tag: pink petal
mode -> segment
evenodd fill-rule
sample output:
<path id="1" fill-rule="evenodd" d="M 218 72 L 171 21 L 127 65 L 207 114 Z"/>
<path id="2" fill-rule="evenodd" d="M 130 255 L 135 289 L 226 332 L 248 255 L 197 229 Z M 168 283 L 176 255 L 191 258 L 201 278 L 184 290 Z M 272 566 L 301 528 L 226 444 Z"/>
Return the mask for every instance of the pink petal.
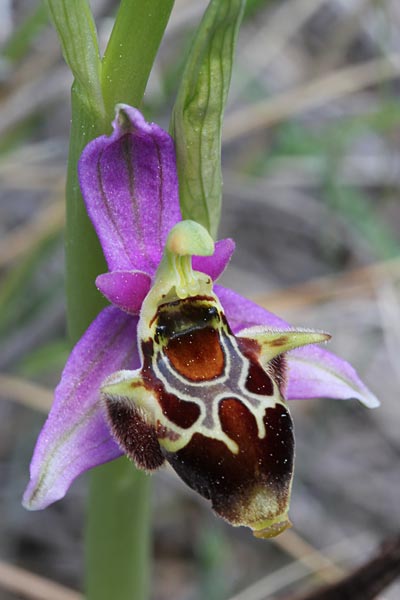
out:
<path id="1" fill-rule="evenodd" d="M 319 397 L 342 399 L 356 398 L 367 407 L 372 408 L 379 406 L 379 401 L 376 397 L 363 383 L 352 366 L 346 361 L 326 350 L 316 346 L 308 346 L 288 353 L 288 365 L 289 369 L 286 395 L 288 400 L 303 399 Z"/>
<path id="2" fill-rule="evenodd" d="M 30 468 L 30 481 L 24 495 L 23 502 L 25 507 L 32 510 L 44 508 L 55 501 L 63 497 L 74 479 L 83 472 L 95 466 L 111 460 L 121 455 L 121 451 L 111 436 L 104 415 L 104 408 L 99 398 L 99 388 L 104 379 L 113 372 L 123 368 L 137 369 L 139 362 L 136 340 L 137 318 L 128 315 L 113 307 L 108 307 L 101 312 L 74 348 L 65 367 L 59 384 L 55 392 L 55 399 L 47 420 L 38 438 Z"/>
<path id="3" fill-rule="evenodd" d="M 288 377 L 286 395 L 288 400 L 325 397 L 326 398 L 347 399 L 354 398 L 371 408 L 378 406 L 379 402 L 369 389 L 363 383 L 352 366 L 348 362 L 317 346 L 311 345 L 306 347 L 292 351 L 287 354 L 288 370 Z M 226 316 L 234 333 L 251 326 L 262 325 L 272 329 L 289 329 L 289 324 L 273 314 L 231 290 L 216 285 L 215 290 L 225 311 Z"/>
<path id="4" fill-rule="evenodd" d="M 101 292 L 110 302 L 126 312 L 135 315 L 139 314 L 142 303 L 150 288 L 151 284 L 151 278 L 145 273 L 134 271 L 115 271 L 99 275 L 96 279 L 96 285 Z"/>
<path id="5" fill-rule="evenodd" d="M 193 257 L 192 262 L 193 268 L 210 276 L 215 282 L 223 272 L 228 264 L 235 249 L 235 244 L 233 240 L 228 238 L 215 242 L 215 250 L 213 256 L 198 256 Z"/>
<path id="6" fill-rule="evenodd" d="M 119 105 L 117 117 L 113 123 L 114 131 L 111 136 L 100 136 L 88 144 L 82 154 L 79 164 L 79 176 L 81 188 L 88 212 L 100 240 L 109 270 L 134 270 L 143 271 L 153 275 L 159 263 L 168 232 L 175 223 L 181 219 L 179 204 L 174 144 L 172 138 L 156 124 L 147 123 L 139 111 L 126 105 Z"/>

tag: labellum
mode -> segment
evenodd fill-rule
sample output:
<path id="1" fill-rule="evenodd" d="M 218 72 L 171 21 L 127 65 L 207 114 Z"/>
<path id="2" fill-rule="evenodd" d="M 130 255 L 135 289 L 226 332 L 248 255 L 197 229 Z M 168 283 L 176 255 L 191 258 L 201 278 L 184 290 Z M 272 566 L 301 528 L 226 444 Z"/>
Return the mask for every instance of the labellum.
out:
<path id="1" fill-rule="evenodd" d="M 108 378 L 102 388 L 112 433 L 123 450 L 139 468 L 151 471 L 159 467 L 167 460 L 180 477 L 192 488 L 211 501 L 213 509 L 231 524 L 249 526 L 257 537 L 273 537 L 291 525 L 288 514 L 294 463 L 294 442 L 293 425 L 284 397 L 285 375 L 285 352 L 296 347 L 329 339 L 327 334 L 308 331 L 270 331 L 258 326 L 242 331 L 240 336 L 233 335 L 219 301 L 212 289 L 212 280 L 205 274 L 192 270 L 191 255 L 211 255 L 215 246 L 205 229 L 192 221 L 183 221 L 175 226 L 169 235 L 164 256 L 152 287 L 143 304 L 138 327 L 138 333 L 142 367 L 135 371 L 119 371 Z"/>

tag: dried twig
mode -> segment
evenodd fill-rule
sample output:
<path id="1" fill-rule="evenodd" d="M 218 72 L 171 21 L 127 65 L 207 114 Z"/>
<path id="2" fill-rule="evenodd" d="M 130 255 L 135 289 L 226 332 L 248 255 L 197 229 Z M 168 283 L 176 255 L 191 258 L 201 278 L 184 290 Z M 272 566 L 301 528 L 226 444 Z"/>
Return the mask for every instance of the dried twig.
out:
<path id="1" fill-rule="evenodd" d="M 55 202 L 46 207 L 38 214 L 34 220 L 28 222 L 13 230 L 0 241 L 0 268 L 9 265 L 37 246 L 40 241 L 60 231 L 64 225 L 65 215 L 65 210 L 63 202 Z"/>
<path id="2" fill-rule="evenodd" d="M 303 284 L 290 287 L 273 293 L 258 295 L 253 299 L 256 303 L 273 311 L 291 310 L 338 298 L 342 298 L 357 295 L 374 294 L 381 275 L 389 275 L 394 279 L 400 278 L 400 258 L 395 258 L 387 261 L 379 262 L 343 273 L 317 278 Z"/>
<path id="3" fill-rule="evenodd" d="M 306 567 L 312 572 L 317 571 L 321 580 L 328 582 L 336 581 L 344 574 L 344 570 L 339 567 L 329 558 L 324 554 L 316 549 L 294 530 L 287 530 L 285 533 L 273 539 L 274 543 Z"/>
<path id="4" fill-rule="evenodd" d="M 47 73 L 36 79 L 30 80 L 22 85 L 12 94 L 3 101 L 0 106 L 0 135 L 4 135 L 9 130 L 33 115 L 38 113 L 50 105 L 67 97 L 72 81 L 71 75 L 66 66 L 54 67 L 51 77 Z"/>
<path id="5" fill-rule="evenodd" d="M 9 564 L 0 560 L 0 588 L 4 589 L 30 600 L 83 600 L 80 594 L 61 585 L 34 574 L 26 570 Z"/>
<path id="6" fill-rule="evenodd" d="M 260 579 L 229 599 L 232 600 L 270 600 L 276 592 L 296 583 L 311 574 L 326 582 L 338 581 L 343 575 L 344 571 L 333 562 L 334 558 L 347 559 L 354 557 L 354 549 L 359 547 L 361 536 L 357 536 L 357 540 L 347 538 L 321 551 L 313 548 L 296 533 L 295 537 L 287 536 L 282 545 L 291 556 L 298 555 L 298 559 Z M 274 540 L 281 546 L 282 535 Z"/>
<path id="7" fill-rule="evenodd" d="M 4 374 L 0 374 L 0 383 L 1 397 L 5 398 L 47 414 L 53 401 L 53 395 L 52 391 L 45 387 L 35 383 L 29 382 L 21 378 Z"/>
<path id="8" fill-rule="evenodd" d="M 398 577 L 400 576 L 400 534 L 392 539 L 386 541 L 381 547 L 376 555 L 362 566 L 337 583 L 330 586 L 327 586 L 312 593 L 290 598 L 290 600 L 372 600 Z"/>

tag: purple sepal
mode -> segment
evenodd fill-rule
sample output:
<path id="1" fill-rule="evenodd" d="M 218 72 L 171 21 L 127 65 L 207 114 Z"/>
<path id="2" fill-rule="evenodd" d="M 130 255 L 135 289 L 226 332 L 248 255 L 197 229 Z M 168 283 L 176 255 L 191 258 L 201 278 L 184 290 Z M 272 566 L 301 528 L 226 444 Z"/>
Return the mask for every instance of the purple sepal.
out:
<path id="1" fill-rule="evenodd" d="M 288 400 L 315 398 L 357 399 L 369 408 L 379 406 L 379 402 L 361 380 L 354 369 L 348 362 L 317 346 L 311 345 L 287 353 L 288 373 L 286 396 Z M 234 333 L 238 333 L 242 329 L 257 325 L 263 325 L 272 329 L 289 329 L 289 324 L 273 314 L 231 290 L 216 285 L 215 290 L 220 300 L 229 323 Z"/>
<path id="2" fill-rule="evenodd" d="M 151 277 L 145 273 L 134 271 L 115 271 L 99 275 L 96 279 L 96 285 L 103 295 L 113 304 L 126 312 L 134 315 L 138 315 L 140 311 L 142 303 L 150 288 L 151 284 Z"/>
<path id="3" fill-rule="evenodd" d="M 23 505 L 30 510 L 42 509 L 64 496 L 74 479 L 88 469 L 116 458 L 121 455 L 121 451 L 111 435 L 105 420 L 103 404 L 99 400 L 99 390 L 102 383 L 107 376 L 116 371 L 125 368 L 134 369 L 139 366 L 136 338 L 137 334 L 137 319 L 113 307 L 108 307 L 101 312 L 74 348 L 65 367 L 60 382 L 55 391 L 55 398 L 51 411 L 38 439 L 30 467 L 30 481 L 24 495 Z"/>
<path id="4" fill-rule="evenodd" d="M 357 374 L 355 370 L 349 363 L 323 348 L 311 345 L 303 348 L 294 350 L 288 353 L 288 380 L 286 394 L 288 400 L 315 398 L 357 399 L 366 406 L 370 408 L 378 407 L 380 403 L 374 394 L 366 387 Z"/>
<path id="5" fill-rule="evenodd" d="M 192 260 L 192 265 L 195 270 L 200 271 L 208 275 L 215 281 L 218 279 L 225 269 L 230 260 L 235 249 L 235 244 L 233 240 L 228 238 L 215 242 L 215 248 L 213 256 L 194 256 Z"/>
<path id="6" fill-rule="evenodd" d="M 179 203 L 174 144 L 172 138 L 156 124 L 147 123 L 139 111 L 126 105 L 119 105 L 117 115 L 113 123 L 114 130 L 111 136 L 101 136 L 90 142 L 83 151 L 79 164 L 79 176 L 82 193 L 88 212 L 99 238 L 110 271 L 119 270 L 132 270 L 143 271 L 153 275 L 161 259 L 168 232 L 181 218 Z"/>

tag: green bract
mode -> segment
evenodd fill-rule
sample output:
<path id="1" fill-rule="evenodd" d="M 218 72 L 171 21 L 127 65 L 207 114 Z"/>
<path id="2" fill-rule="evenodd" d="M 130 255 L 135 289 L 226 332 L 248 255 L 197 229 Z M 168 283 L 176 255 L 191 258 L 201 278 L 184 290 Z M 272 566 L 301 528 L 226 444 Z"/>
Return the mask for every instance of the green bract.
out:
<path id="1" fill-rule="evenodd" d="M 246 0 L 211 0 L 195 38 L 189 54 L 173 111 L 171 123 L 171 133 L 175 140 L 176 146 L 181 208 L 184 219 L 192 219 L 202 224 L 215 240 L 220 219 L 222 195 L 221 154 L 221 137 L 222 121 L 231 78 L 233 59 L 237 36 Z"/>

